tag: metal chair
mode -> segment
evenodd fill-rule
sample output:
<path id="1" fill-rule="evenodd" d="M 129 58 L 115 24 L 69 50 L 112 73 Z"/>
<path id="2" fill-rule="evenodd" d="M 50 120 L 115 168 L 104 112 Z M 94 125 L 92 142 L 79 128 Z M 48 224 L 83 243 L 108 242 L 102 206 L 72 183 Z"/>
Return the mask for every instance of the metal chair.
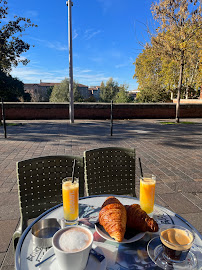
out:
<path id="1" fill-rule="evenodd" d="M 112 194 L 131 195 L 136 197 L 135 188 L 135 149 L 131 149 L 115 147 L 107 147 L 105 148 L 101 148 L 89 150 L 84 152 L 85 188 L 88 197 L 90 195 L 107 194 Z"/>
<path id="2" fill-rule="evenodd" d="M 15 232 L 13 236 L 14 248 L 16 248 L 18 240 L 24 230 L 28 225 L 28 220 L 34 218 L 38 216 L 46 210 L 62 202 L 62 179 L 68 176 L 72 176 L 72 169 L 74 160 L 76 158 L 75 177 L 79 177 L 79 193 L 80 197 L 84 196 L 84 166 L 83 157 L 71 156 L 45 156 L 43 157 L 35 158 L 17 162 L 16 166 L 17 170 L 17 178 L 19 199 L 20 213 L 20 223 L 19 228 Z"/>

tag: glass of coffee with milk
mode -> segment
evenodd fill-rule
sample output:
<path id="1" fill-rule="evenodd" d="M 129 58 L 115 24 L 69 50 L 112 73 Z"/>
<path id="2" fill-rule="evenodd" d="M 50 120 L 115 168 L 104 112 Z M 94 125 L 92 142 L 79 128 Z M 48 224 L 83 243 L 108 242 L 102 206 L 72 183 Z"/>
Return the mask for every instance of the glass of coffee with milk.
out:
<path id="1" fill-rule="evenodd" d="M 93 240 L 93 235 L 91 231 L 85 227 L 79 226 L 68 226 L 64 228 L 56 232 L 56 233 L 53 237 L 52 243 L 55 255 L 56 255 L 56 259 L 61 270 L 84 270 L 87 264 L 90 251 L 92 246 Z"/>
<path id="2" fill-rule="evenodd" d="M 172 263 L 178 263 L 183 262 L 186 258 L 189 251 L 193 243 L 194 239 L 194 233 L 189 230 L 181 226 L 175 225 L 168 225 L 170 226 L 165 226 L 160 229 L 160 239 L 162 244 L 163 250 L 163 254 L 162 254 L 165 260 Z"/>

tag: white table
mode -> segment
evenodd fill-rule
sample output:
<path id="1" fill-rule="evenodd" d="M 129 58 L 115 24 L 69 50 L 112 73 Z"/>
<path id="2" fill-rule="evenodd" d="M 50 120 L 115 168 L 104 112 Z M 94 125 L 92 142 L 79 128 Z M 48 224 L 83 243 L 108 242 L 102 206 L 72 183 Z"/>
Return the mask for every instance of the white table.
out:
<path id="1" fill-rule="evenodd" d="M 113 242 L 105 241 L 103 243 L 103 237 L 96 237 L 96 245 L 103 250 L 107 260 L 107 269 L 113 270 L 132 269 L 161 269 L 152 262 L 148 256 L 146 249 L 147 244 L 150 239 L 157 236 L 157 234 L 147 233 L 142 239 L 134 243 L 122 245 Z M 32 240 L 31 229 L 34 224 L 41 219 L 52 218 L 63 219 L 63 209 L 62 204 L 58 205 L 45 212 L 34 221 L 23 233 L 18 243 L 15 258 L 15 266 L 17 270 L 23 270 L 36 269 L 35 264 L 40 261 L 47 250 L 42 248 L 33 246 Z M 175 213 L 161 206 L 155 205 L 154 212 L 154 217 L 160 226 L 164 224 L 175 224 L 190 228 L 195 232 L 195 243 L 202 251 L 202 237 L 198 231 L 189 223 L 181 217 L 176 215 Z M 99 210 L 96 208 L 101 207 L 105 199 L 110 195 L 100 195 L 98 196 L 93 196 L 81 198 L 79 199 L 80 209 L 84 209 L 81 214 L 80 218 L 91 215 L 93 218 L 97 218 Z M 128 205 L 140 202 L 137 198 L 122 196 L 116 196 L 124 205 Z M 131 250 L 133 254 L 130 258 L 129 254 Z M 202 258 L 199 264 L 202 266 Z M 127 253 L 127 257 L 122 255 Z M 96 230 L 92 229 L 93 233 Z"/>

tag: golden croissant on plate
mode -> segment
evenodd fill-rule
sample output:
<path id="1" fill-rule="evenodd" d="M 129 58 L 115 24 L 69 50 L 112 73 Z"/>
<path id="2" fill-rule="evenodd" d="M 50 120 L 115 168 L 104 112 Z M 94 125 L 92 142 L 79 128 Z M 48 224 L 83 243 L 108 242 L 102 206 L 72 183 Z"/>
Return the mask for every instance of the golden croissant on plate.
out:
<path id="1" fill-rule="evenodd" d="M 153 232 L 157 232 L 158 230 L 158 225 L 156 221 L 152 218 L 149 217 L 146 212 L 142 210 L 139 204 L 131 204 L 133 205 L 128 206 L 130 205 L 125 206 L 125 207 L 127 211 L 127 228 L 133 229 L 140 232 L 147 232 L 145 231 Z"/>
<path id="2" fill-rule="evenodd" d="M 121 204 L 119 200 L 112 196 L 109 196 L 105 201 L 102 206 L 102 208 L 100 212 L 99 213 L 99 221 L 100 225 L 102 225 L 107 233 L 113 238 L 117 241 L 120 242 L 123 240 L 126 229 L 126 221 L 127 215 L 125 207 Z"/>

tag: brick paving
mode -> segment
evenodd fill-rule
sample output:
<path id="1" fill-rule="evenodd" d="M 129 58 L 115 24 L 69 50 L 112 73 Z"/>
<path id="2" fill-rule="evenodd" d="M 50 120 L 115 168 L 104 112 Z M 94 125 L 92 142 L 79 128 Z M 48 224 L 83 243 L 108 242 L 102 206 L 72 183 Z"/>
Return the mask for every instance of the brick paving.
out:
<path id="1" fill-rule="evenodd" d="M 179 214 L 191 223 L 202 233 L 202 161 L 202 119 L 187 119 L 188 122 L 193 121 L 195 124 L 167 125 L 160 124 L 162 120 L 126 120 L 114 121 L 113 136 L 110 136 L 110 121 L 76 120 L 74 124 L 70 125 L 68 120 L 46 121 L 7 121 L 19 125 L 7 127 L 7 139 L 4 139 L 3 131 L 3 127 L 0 126 L 0 228 L 1 235 L 0 246 L 0 269 L 5 270 L 14 270 L 14 260 L 13 249 L 11 239 L 19 221 L 19 211 L 16 178 L 16 162 L 22 160 L 35 157 L 49 155 L 77 155 L 82 156 L 84 151 L 93 148 L 109 146 L 134 147 L 136 150 L 137 157 L 141 157 L 144 172 L 150 173 L 151 172 L 157 176 L 156 203 L 166 207 Z M 136 189 L 138 195 L 139 187 L 138 181 L 139 173 L 139 168 L 137 164 L 136 173 Z"/>

